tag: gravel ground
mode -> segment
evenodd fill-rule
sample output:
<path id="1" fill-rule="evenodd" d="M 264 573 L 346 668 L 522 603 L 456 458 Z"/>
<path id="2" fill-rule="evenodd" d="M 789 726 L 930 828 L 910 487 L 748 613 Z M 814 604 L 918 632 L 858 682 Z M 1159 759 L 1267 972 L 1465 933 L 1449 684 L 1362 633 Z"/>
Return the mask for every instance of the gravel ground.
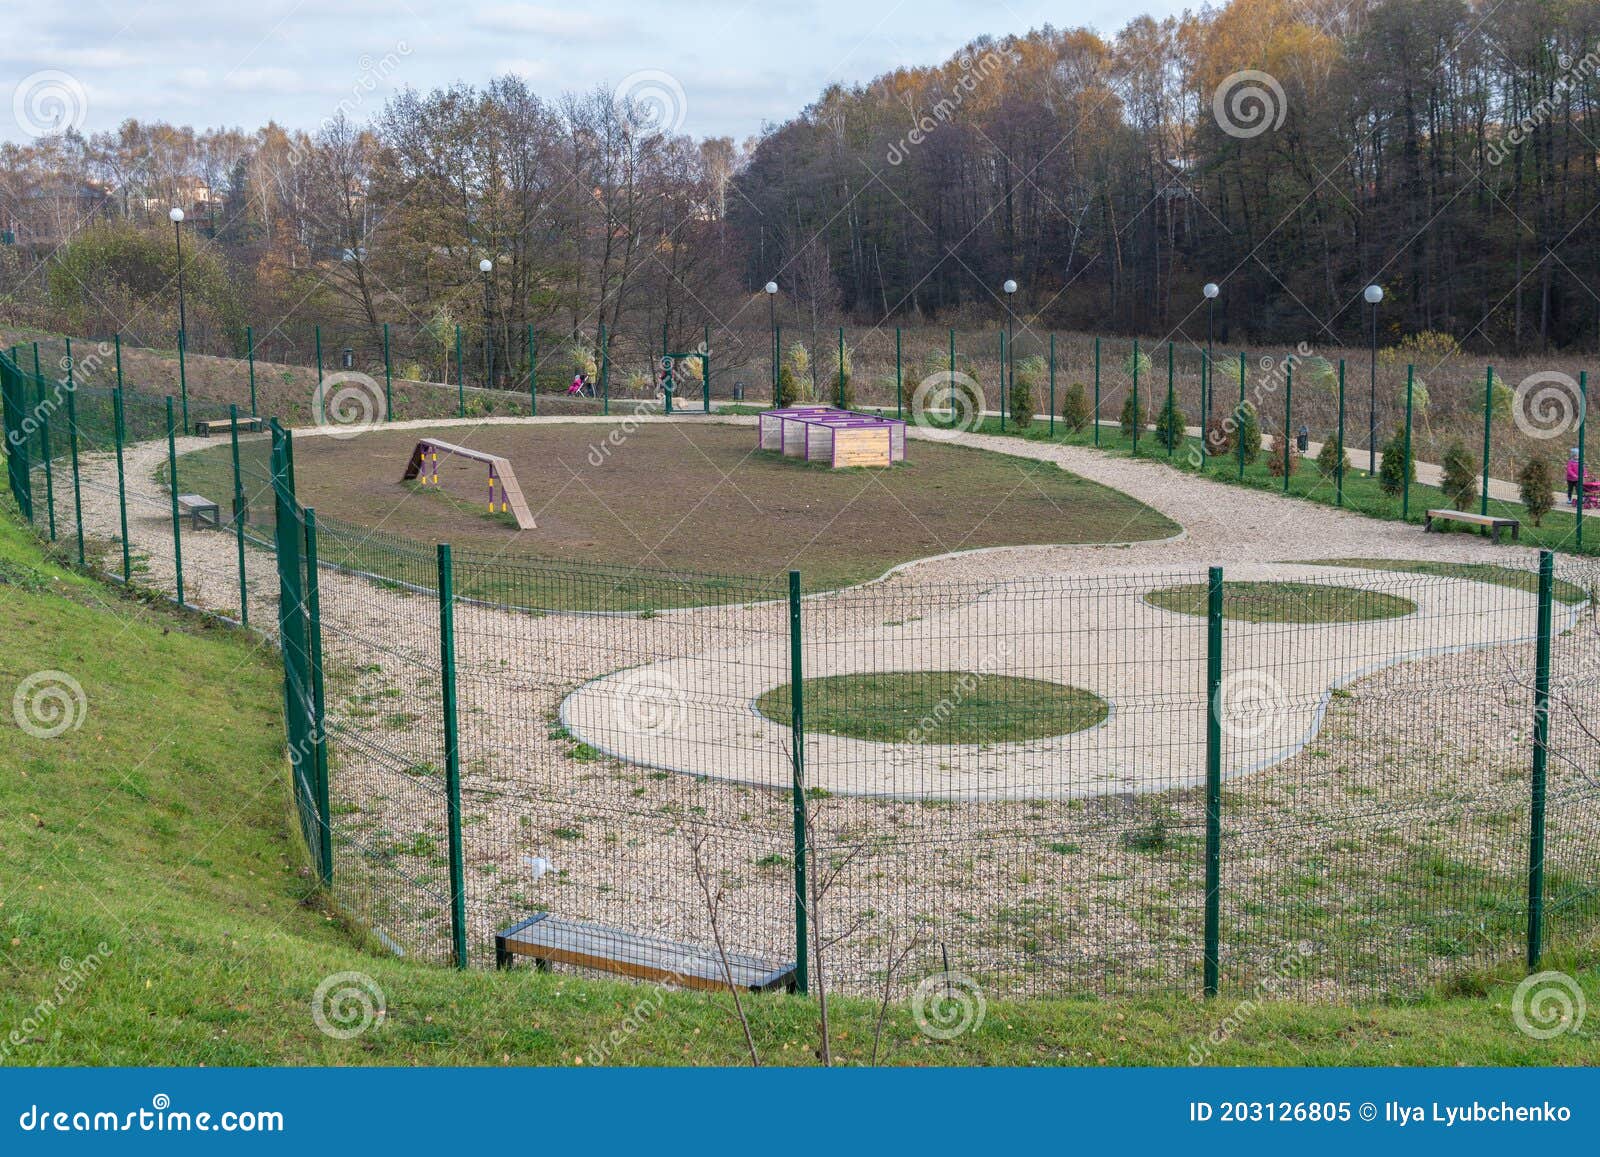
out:
<path id="1" fill-rule="evenodd" d="M 1241 687 L 1244 714 L 1226 739 L 1225 972 L 1243 985 L 1297 963 L 1280 988 L 1328 998 L 1407 990 L 1479 958 L 1511 953 L 1513 933 L 1484 918 L 1480 899 L 1512 888 L 1525 855 L 1528 698 L 1527 595 L 1461 580 L 1271 565 L 1340 556 L 1531 564 L 1537 552 L 1358 516 L 1085 450 L 966 435 L 963 442 L 1059 466 L 1137 496 L 1186 527 L 1167 543 L 986 550 L 908 564 L 876 583 L 806 601 L 808 673 L 970 664 L 974 649 L 1018 638 L 1003 670 L 1094 686 L 1114 703 L 1114 720 L 1077 738 L 1080 754 L 1059 767 L 1048 744 L 1031 758 L 993 750 L 918 762 L 919 800 L 836 794 L 881 789 L 882 752 L 808 739 L 814 770 L 810 845 L 832 981 L 871 992 L 897 949 L 915 941 L 896 984 L 945 966 L 975 974 L 993 992 L 1192 990 L 1197 984 L 1204 877 L 1196 761 L 1203 752 L 1203 621 L 1153 610 L 1137 600 L 1150 586 L 1199 581 L 1212 563 L 1234 576 L 1329 577 L 1413 599 L 1416 618 L 1332 628 L 1230 627 L 1230 669 L 1265 672 L 1275 682 Z M 720 886 L 723 931 L 737 949 L 792 959 L 793 803 L 782 786 L 788 733 L 753 716 L 745 692 L 787 681 L 786 609 L 769 603 L 607 618 L 458 607 L 466 858 L 474 945 L 487 944 L 494 930 L 537 909 L 701 943 L 710 935 L 695 857 Z M 329 572 L 321 583 L 335 771 L 339 896 L 414 955 L 441 956 L 447 920 L 434 600 Z M 129 522 L 142 584 L 172 589 L 172 537 L 167 494 L 155 480 L 164 445 L 128 448 Z M 231 534 L 182 533 L 188 601 L 237 616 L 237 559 Z M 1600 643 L 1588 611 L 1573 617 L 1557 661 L 1575 696 L 1593 695 Z M 85 464 L 85 530 L 100 541 L 117 534 L 115 463 L 103 457 Z M 704 732 L 692 776 L 610 757 L 674 731 Z M 1600 842 L 1593 798 L 1552 813 L 1553 847 L 1580 865 Z M 274 622 L 276 582 L 270 555 L 247 551 L 252 623 Z M 1592 739 L 1569 728 L 1571 760 L 1553 773 L 1592 790 L 1597 761 Z M 633 688 L 580 719 L 560 707 L 592 680 Z M 1396 658 L 1473 647 L 1381 668 L 1330 696 L 1329 685 Z M 699 686 L 714 661 L 728 685 L 712 695 Z M 545 855 L 556 869 L 536 881 L 523 858 Z"/>

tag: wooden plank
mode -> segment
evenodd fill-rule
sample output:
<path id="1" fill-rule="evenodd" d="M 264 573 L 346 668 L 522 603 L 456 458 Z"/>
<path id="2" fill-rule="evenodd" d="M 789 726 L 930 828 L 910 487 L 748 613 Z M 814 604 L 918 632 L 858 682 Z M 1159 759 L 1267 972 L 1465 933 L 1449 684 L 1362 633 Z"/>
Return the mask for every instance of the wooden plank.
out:
<path id="1" fill-rule="evenodd" d="M 491 466 L 496 474 L 505 492 L 505 499 L 520 529 L 525 530 L 536 529 L 536 522 L 521 490 L 510 462 L 505 457 L 433 439 L 416 442 L 401 481 L 412 481 L 423 472 L 426 453 L 430 451 L 464 458 Z"/>
<path id="2" fill-rule="evenodd" d="M 838 429 L 833 432 L 833 448 L 832 463 L 835 468 L 860 467 L 888 467 L 891 463 L 891 447 L 888 428 L 884 427 L 856 429 Z"/>
<path id="3" fill-rule="evenodd" d="M 755 991 L 766 991 L 792 983 L 794 964 L 779 965 L 748 954 L 729 952 L 727 974 L 716 949 L 678 943 L 659 938 L 571 920 L 545 913 L 507 929 L 497 937 L 497 952 L 502 958 L 519 955 L 700 989 L 720 990 L 728 987 L 727 976 L 730 972 L 735 985 Z"/>
<path id="4" fill-rule="evenodd" d="M 1515 518 L 1480 514 L 1449 509 L 1431 509 L 1426 512 L 1426 518 L 1452 520 L 1476 525 L 1509 527 L 1519 525 L 1519 520 Z"/>

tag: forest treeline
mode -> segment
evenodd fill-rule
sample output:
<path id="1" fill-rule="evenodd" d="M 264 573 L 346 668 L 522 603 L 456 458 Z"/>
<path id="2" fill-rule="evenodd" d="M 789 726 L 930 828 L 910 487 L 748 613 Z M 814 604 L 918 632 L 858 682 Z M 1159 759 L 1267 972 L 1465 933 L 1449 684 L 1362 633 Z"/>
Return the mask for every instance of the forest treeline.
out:
<path id="1" fill-rule="evenodd" d="M 331 320 L 374 337 L 384 321 L 406 326 L 445 350 L 458 324 L 476 344 L 486 318 L 509 375 L 527 330 L 591 338 L 599 329 L 689 341 L 703 326 L 747 332 L 766 325 L 765 282 L 777 280 L 784 317 L 813 332 L 828 323 L 953 324 L 1000 315 L 1002 281 L 1018 280 L 1017 310 L 1050 328 L 1196 337 L 1205 331 L 1200 284 L 1216 280 L 1219 340 L 1332 344 L 1361 340 L 1364 285 L 1383 284 L 1382 340 L 1435 330 L 1476 349 L 1595 348 L 1600 334 L 1600 4 L 1561 0 L 1235 0 L 1168 20 L 1136 17 L 1114 35 L 1052 27 L 975 41 L 946 61 L 829 89 L 792 119 L 744 142 L 690 139 L 606 87 L 547 100 L 514 75 L 335 111 L 314 131 L 209 129 L 127 121 L 112 133 L 56 135 L 0 148 L 0 211 L 15 243 L 0 249 L 0 291 L 12 315 L 82 332 L 175 330 L 170 205 L 184 205 L 196 297 L 189 325 L 231 334 L 246 317 L 287 327 Z"/>

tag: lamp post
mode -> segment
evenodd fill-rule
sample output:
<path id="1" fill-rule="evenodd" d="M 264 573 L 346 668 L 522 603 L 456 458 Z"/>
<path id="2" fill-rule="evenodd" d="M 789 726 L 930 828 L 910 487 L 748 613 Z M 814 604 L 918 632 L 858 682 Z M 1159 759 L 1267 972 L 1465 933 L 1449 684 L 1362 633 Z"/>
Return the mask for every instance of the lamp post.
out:
<path id="1" fill-rule="evenodd" d="M 775 281 L 768 281 L 763 288 L 769 300 L 769 341 L 771 356 L 771 377 L 774 405 L 778 403 L 779 371 L 779 355 L 775 313 L 775 299 L 779 287 Z"/>
<path id="2" fill-rule="evenodd" d="M 1007 307 L 1007 363 L 1005 367 L 1006 381 L 1002 390 L 1001 413 L 1003 419 L 1011 398 L 1006 396 L 1014 384 L 1015 359 L 1014 350 L 1014 315 L 1013 300 L 1019 284 L 1013 279 L 1007 279 L 1003 284 L 1002 288 L 1005 295 Z"/>
<path id="3" fill-rule="evenodd" d="M 493 268 L 493 262 L 487 258 L 480 260 L 478 267 L 482 276 L 484 291 L 484 332 L 483 353 L 485 372 L 485 388 L 493 388 L 493 373 L 491 325 L 491 275 Z"/>
<path id="4" fill-rule="evenodd" d="M 1376 284 L 1369 284 L 1363 292 L 1364 300 L 1371 306 L 1369 323 L 1370 341 L 1369 402 L 1369 476 L 1376 474 L 1376 361 L 1377 339 L 1377 308 L 1384 296 L 1384 290 Z"/>
<path id="5" fill-rule="evenodd" d="M 181 238 L 181 224 L 186 216 L 181 208 L 173 207 L 169 212 L 169 219 L 174 223 L 177 263 L 177 282 L 180 314 L 179 337 L 180 346 L 186 341 L 185 303 Z"/>

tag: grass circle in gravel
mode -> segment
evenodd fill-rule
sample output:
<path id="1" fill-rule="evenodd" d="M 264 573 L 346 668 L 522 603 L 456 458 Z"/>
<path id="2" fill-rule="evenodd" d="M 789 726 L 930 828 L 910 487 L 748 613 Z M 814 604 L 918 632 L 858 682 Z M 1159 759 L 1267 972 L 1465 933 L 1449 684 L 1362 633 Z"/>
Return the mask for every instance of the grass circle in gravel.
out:
<path id="1" fill-rule="evenodd" d="M 1337 623 L 1369 621 L 1403 617 L 1418 610 L 1412 600 L 1378 591 L 1317 583 L 1244 581 L 1223 583 L 1223 618 L 1254 623 Z M 1165 610 L 1203 617 L 1208 614 L 1208 585 L 1203 583 L 1177 585 L 1150 591 L 1144 596 L 1146 603 Z"/>
<path id="2" fill-rule="evenodd" d="M 1024 677 L 955 671 L 902 671 L 819 677 L 803 681 L 806 731 L 874 741 L 926 744 L 989 744 L 1024 741 L 1068 734 L 1098 725 L 1109 716 L 1109 704 L 1094 693 L 1069 685 Z M 791 719 L 791 685 L 786 684 L 765 692 L 757 701 L 758 710 L 768 718 L 787 725 Z"/>

